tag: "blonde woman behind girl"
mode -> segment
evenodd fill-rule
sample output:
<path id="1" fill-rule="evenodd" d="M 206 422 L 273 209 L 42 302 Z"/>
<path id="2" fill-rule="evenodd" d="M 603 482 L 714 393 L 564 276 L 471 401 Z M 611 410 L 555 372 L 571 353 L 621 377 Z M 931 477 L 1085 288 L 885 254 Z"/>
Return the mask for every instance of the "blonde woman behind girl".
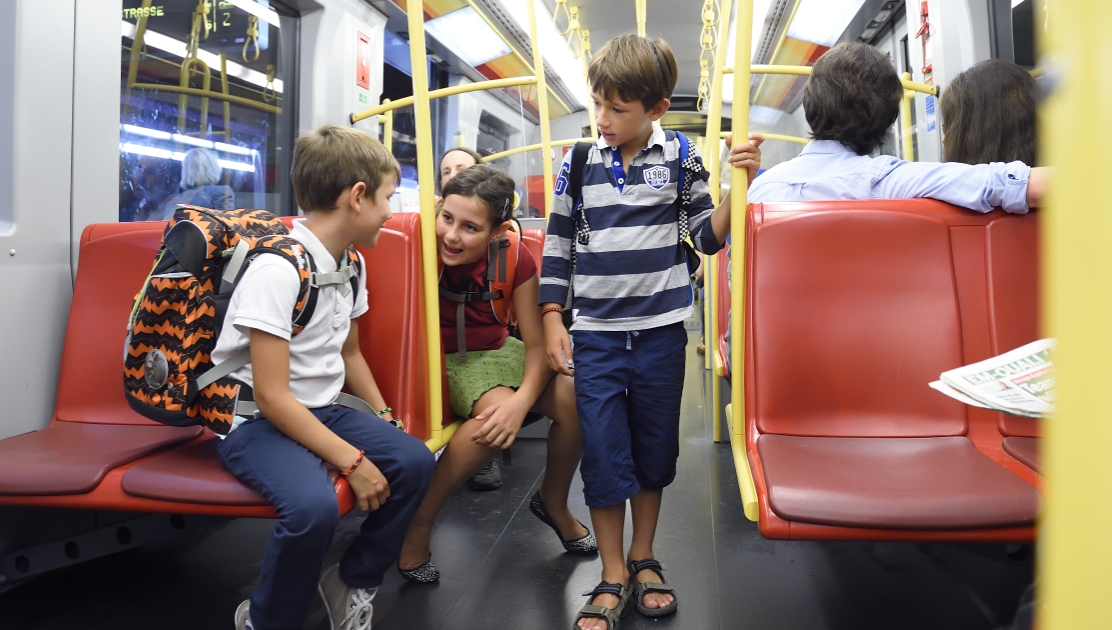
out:
<path id="1" fill-rule="evenodd" d="M 531 499 L 530 510 L 554 530 L 568 553 L 595 553 L 598 548 L 589 530 L 575 519 L 567 505 L 568 492 L 581 455 L 581 434 L 576 410 L 573 379 L 554 374 L 547 364 L 538 295 L 537 264 L 526 247 L 519 246 L 512 298 L 521 340 L 509 336 L 507 328 L 496 320 L 490 301 L 468 302 L 465 308 L 466 361 L 461 361 L 457 340 L 456 315 L 458 303 L 441 298 L 441 328 L 446 357 L 450 402 L 455 413 L 467 419 L 452 437 L 439 463 L 431 486 L 409 528 L 397 568 L 406 579 L 415 582 L 435 582 L 440 575 L 431 558 L 430 537 L 435 518 L 450 495 L 461 483 L 513 442 L 531 410 L 553 420 L 548 434 L 546 471 L 540 489 Z M 514 183 L 509 177 L 483 164 L 462 170 L 444 185 L 436 222 L 438 253 L 442 269 L 440 287 L 456 294 L 487 291 L 486 276 L 489 245 L 506 233 L 513 206 Z"/>

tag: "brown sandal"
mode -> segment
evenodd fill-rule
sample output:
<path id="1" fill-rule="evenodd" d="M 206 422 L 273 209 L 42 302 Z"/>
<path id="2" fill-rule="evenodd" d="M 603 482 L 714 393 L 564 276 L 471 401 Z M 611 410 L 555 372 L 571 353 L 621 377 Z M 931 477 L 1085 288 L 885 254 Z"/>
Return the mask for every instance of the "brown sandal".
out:
<path id="1" fill-rule="evenodd" d="M 655 618 L 675 613 L 678 607 L 678 598 L 673 587 L 669 586 L 663 577 L 664 565 L 652 558 L 636 561 L 630 560 L 627 565 L 630 573 L 630 587 L 634 597 L 637 611 L 644 616 Z M 649 593 L 672 594 L 673 600 L 669 605 L 662 608 L 649 608 L 644 605 L 644 596 Z M 636 575 L 643 570 L 652 570 L 661 576 L 661 582 L 640 582 L 636 579 Z"/>
<path id="2" fill-rule="evenodd" d="M 582 594 L 589 597 L 588 603 L 583 606 L 573 622 L 572 630 L 579 630 L 578 621 L 585 618 L 603 619 L 606 623 L 607 630 L 620 630 L 620 619 L 624 614 L 631 592 L 629 588 L 616 583 L 602 581 L 592 590 Z M 595 597 L 602 594 L 609 594 L 618 597 L 619 603 L 614 609 L 590 603 Z"/>

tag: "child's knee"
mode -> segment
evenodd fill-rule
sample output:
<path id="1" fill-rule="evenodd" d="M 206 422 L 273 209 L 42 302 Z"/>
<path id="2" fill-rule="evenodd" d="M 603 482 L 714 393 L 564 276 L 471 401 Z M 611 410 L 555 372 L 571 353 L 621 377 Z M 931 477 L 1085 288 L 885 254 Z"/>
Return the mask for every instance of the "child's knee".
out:
<path id="1" fill-rule="evenodd" d="M 338 503 L 334 493 L 328 492 L 308 498 L 303 498 L 293 505 L 281 515 L 281 520 L 286 530 L 293 535 L 324 535 L 331 536 L 339 520 L 339 512 Z"/>
<path id="2" fill-rule="evenodd" d="M 436 463 L 435 457 L 428 449 L 424 443 L 416 439 L 406 440 L 404 445 L 398 452 L 398 477 L 402 485 L 423 492 L 431 483 L 432 477 L 435 471 Z"/>

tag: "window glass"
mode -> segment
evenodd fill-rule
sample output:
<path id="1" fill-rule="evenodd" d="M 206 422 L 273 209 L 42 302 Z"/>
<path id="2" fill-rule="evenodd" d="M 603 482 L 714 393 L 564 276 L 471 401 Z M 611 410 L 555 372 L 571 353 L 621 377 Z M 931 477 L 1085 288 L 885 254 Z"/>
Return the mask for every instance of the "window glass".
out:
<path id="1" fill-rule="evenodd" d="M 121 29 L 120 221 L 167 220 L 179 202 L 214 208 L 261 208 L 277 214 L 296 214 L 289 175 L 296 110 L 297 21 L 294 12 L 272 0 L 124 0 Z"/>

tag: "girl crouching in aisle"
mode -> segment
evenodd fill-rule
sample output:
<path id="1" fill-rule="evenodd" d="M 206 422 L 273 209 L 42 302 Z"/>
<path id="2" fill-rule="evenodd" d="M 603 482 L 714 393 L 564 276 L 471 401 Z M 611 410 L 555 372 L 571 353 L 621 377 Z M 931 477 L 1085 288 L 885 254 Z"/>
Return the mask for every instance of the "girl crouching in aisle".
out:
<path id="1" fill-rule="evenodd" d="M 548 454 L 543 482 L 530 501 L 530 510 L 554 530 L 568 553 L 596 553 L 595 537 L 572 514 L 567 505 L 569 489 L 581 455 L 581 434 L 576 409 L 573 379 L 553 373 L 547 364 L 538 295 L 537 263 L 515 233 L 509 233 L 514 193 L 513 179 L 483 164 L 461 171 L 444 185 L 436 222 L 440 275 L 441 332 L 445 351 L 450 403 L 456 414 L 467 419 L 454 434 L 439 461 L 433 482 L 408 530 L 398 566 L 403 577 L 412 582 L 436 582 L 440 574 L 431 557 L 429 536 L 438 513 L 452 492 L 503 449 L 510 447 L 524 424 L 543 415 L 552 420 L 547 442 Z M 521 340 L 509 335 L 507 312 L 510 305 Z M 501 298 L 493 283 L 512 277 Z M 493 264 L 495 273 L 487 274 Z"/>

